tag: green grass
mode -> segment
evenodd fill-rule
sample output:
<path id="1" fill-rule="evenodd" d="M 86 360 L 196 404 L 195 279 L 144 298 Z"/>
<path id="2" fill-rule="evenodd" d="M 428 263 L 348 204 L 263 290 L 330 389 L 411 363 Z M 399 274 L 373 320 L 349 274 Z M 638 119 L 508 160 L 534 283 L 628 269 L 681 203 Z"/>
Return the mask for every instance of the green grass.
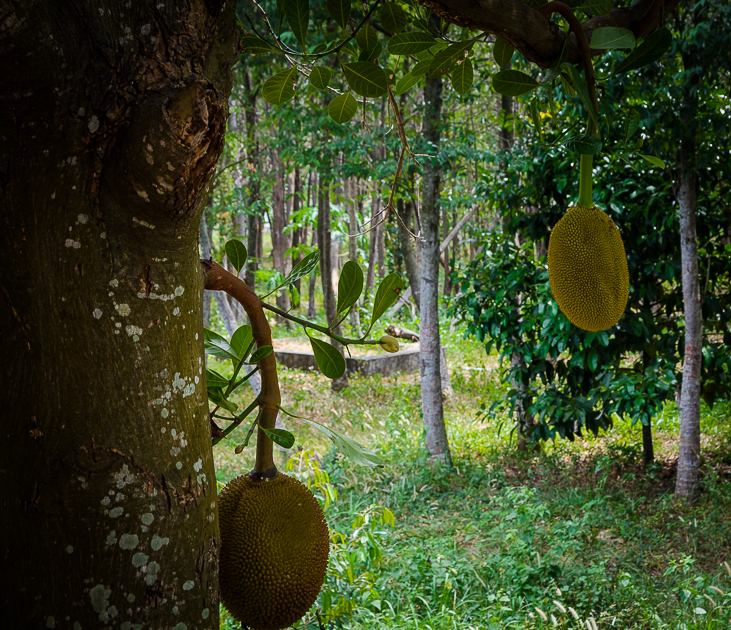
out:
<path id="1" fill-rule="evenodd" d="M 731 406 L 728 402 L 703 411 L 703 495 L 694 506 L 677 503 L 672 498 L 677 453 L 678 415 L 674 404 L 666 407 L 655 428 L 656 463 L 646 470 L 642 464 L 640 426 L 621 421 L 605 436 L 546 445 L 541 453 L 518 454 L 506 418 L 477 416 L 480 402 L 490 401 L 501 386 L 494 358 L 487 358 L 477 344 L 446 334 L 455 395 L 444 404 L 455 468 L 451 472 L 429 464 L 423 442 L 418 376 L 352 378 L 346 391 L 332 393 L 329 381 L 319 375 L 282 370 L 283 406 L 297 414 L 332 425 L 378 452 L 387 464 L 381 469 L 358 468 L 330 448 L 328 440 L 297 419 L 285 418 L 288 429 L 297 435 L 296 447 L 316 453 L 339 497 L 325 510 L 331 530 L 343 534 L 333 549 L 331 568 L 319 604 L 332 613 L 337 603 L 351 611 L 326 625 L 352 629 L 439 629 L 546 628 L 569 628 L 585 628 L 590 616 L 599 628 L 663 629 L 731 629 L 731 576 L 722 562 L 731 562 Z M 253 448 L 236 455 L 232 449 L 247 429 L 239 427 L 234 438 L 215 448 L 220 482 L 251 469 Z M 372 506 L 382 506 L 395 514 L 395 526 L 388 526 L 383 511 Z M 282 469 L 289 456 L 280 453 L 278 463 Z M 312 614 L 304 622 L 318 627 Z"/>

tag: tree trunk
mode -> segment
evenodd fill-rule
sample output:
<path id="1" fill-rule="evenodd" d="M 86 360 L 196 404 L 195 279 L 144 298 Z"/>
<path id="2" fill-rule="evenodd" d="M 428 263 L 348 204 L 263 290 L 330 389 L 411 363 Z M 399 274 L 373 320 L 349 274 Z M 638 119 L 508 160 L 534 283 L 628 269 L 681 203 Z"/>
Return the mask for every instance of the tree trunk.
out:
<path id="1" fill-rule="evenodd" d="M 414 302 L 418 311 L 420 300 L 420 279 L 414 253 L 414 248 L 413 237 L 409 234 L 400 221 L 398 226 L 399 244 L 409 285 L 411 289 Z M 413 205 L 412 201 L 404 202 L 403 198 L 399 198 L 397 202 L 397 210 L 404 224 L 413 231 L 412 225 Z"/>
<path id="2" fill-rule="evenodd" d="M 203 365 L 202 286 L 197 237 L 208 185 L 223 147 L 232 66 L 238 59 L 234 3 L 197 0 L 159 4 L 104 0 L 94 3 L 41 0 L 25 3 L 3 3 L 3 28 L 0 40 L 0 214 L 4 222 L 0 237 L 0 353 L 2 438 L 0 477 L 0 557 L 0 617 L 7 628 L 172 628 L 218 628 L 217 553 L 219 546 L 215 476 Z"/>
<path id="3" fill-rule="evenodd" d="M 245 268 L 245 282 L 251 289 L 255 291 L 255 275 L 257 268 L 258 244 L 260 237 L 260 221 L 257 207 L 260 199 L 260 166 L 259 147 L 256 132 L 258 121 L 256 104 L 259 88 L 254 88 L 251 71 L 243 72 L 244 90 L 246 96 L 245 117 L 247 132 L 247 171 L 252 174 L 249 178 L 248 186 L 249 194 L 246 221 L 246 244 L 248 256 Z"/>
<path id="4" fill-rule="evenodd" d="M 438 313 L 439 285 L 439 202 L 440 172 L 437 160 L 423 159 L 423 202 L 422 206 L 423 238 L 421 257 L 421 294 L 420 356 L 421 390 L 423 419 L 426 431 L 426 445 L 432 457 L 443 461 L 451 468 L 451 458 L 444 421 L 441 380 L 441 350 Z M 431 148 L 430 153 L 438 154 L 441 130 L 442 78 L 427 78 L 425 92 L 424 136 Z"/>
<path id="5" fill-rule="evenodd" d="M 201 217 L 199 228 L 200 257 L 204 259 L 211 259 L 211 239 L 204 211 Z M 212 296 L 212 292 L 204 290 L 203 301 L 203 324 L 204 328 L 210 328 L 211 304 Z"/>
<path id="6" fill-rule="evenodd" d="M 285 200 L 285 179 L 284 167 L 281 157 L 280 148 L 273 148 L 272 157 L 274 183 L 272 185 L 271 229 L 272 249 L 272 258 L 274 269 L 284 276 L 288 272 L 285 258 L 286 244 L 286 236 L 283 231 L 286 225 Z M 283 289 L 276 294 L 276 305 L 283 310 L 288 311 L 290 307 L 289 293 L 287 289 Z M 279 322 L 289 328 L 290 321 L 277 316 Z"/>
<path id="7" fill-rule="evenodd" d="M 379 230 L 383 227 L 377 223 L 382 219 L 380 214 L 381 208 L 381 198 L 378 189 L 378 184 L 374 182 L 371 211 L 371 220 L 368 224 L 370 229 L 369 233 L 369 255 L 368 266 L 366 274 L 365 299 L 368 300 L 369 296 L 373 293 L 378 262 L 378 250 Z"/>
<path id="8" fill-rule="evenodd" d="M 299 167 L 294 169 L 292 180 L 292 210 L 290 217 L 300 211 L 301 180 Z M 302 243 L 302 239 L 307 237 L 304 232 L 304 228 L 300 225 L 292 232 L 292 247 L 296 248 Z M 301 280 L 299 279 L 294 282 L 295 294 L 295 300 L 292 305 L 293 308 L 298 308 L 301 301 Z M 293 268 L 302 258 L 301 253 L 295 252 L 292 256 L 291 264 Z"/>
<path id="9" fill-rule="evenodd" d="M 323 291 L 326 317 L 329 325 L 335 320 L 336 312 L 336 305 L 335 292 L 333 288 L 332 276 L 331 233 L 330 229 L 331 217 L 329 183 L 321 176 L 318 192 L 318 236 L 320 259 L 321 282 Z M 330 385 L 334 391 L 339 391 L 348 385 L 347 371 L 339 378 L 333 380 Z M 342 345 L 333 341 L 332 344 L 342 352 Z M 341 334 L 340 326 L 335 326 L 334 332 Z"/>
<path id="10" fill-rule="evenodd" d="M 353 176 L 346 179 L 344 187 L 347 201 L 349 225 L 349 234 L 354 235 L 358 232 L 358 224 L 356 214 L 356 201 L 355 201 L 357 185 Z M 357 238 L 355 235 L 348 238 L 349 256 L 350 260 L 358 263 Z M 351 310 L 350 317 L 350 323 L 357 336 L 360 336 L 360 318 L 357 306 Z"/>
<path id="11" fill-rule="evenodd" d="M 317 273 L 313 271 L 310 275 L 308 290 L 308 306 L 307 315 L 308 319 L 313 320 L 316 316 L 315 302 L 316 284 Z M 317 235 L 317 230 L 313 230 L 311 244 L 314 247 L 318 246 Z"/>
<path id="12" fill-rule="evenodd" d="M 685 329 L 685 343 L 680 408 L 680 440 L 678 466 L 675 493 L 676 497 L 692 500 L 696 498 L 699 492 L 700 444 L 700 380 L 702 360 L 702 319 L 695 215 L 697 178 L 695 166 L 696 149 L 695 142 L 695 126 L 698 105 L 697 94 L 698 74 L 693 74 L 687 81 L 683 89 L 681 114 L 686 132 L 681 142 L 679 180 L 676 193 L 679 209 L 681 248 L 681 258 Z M 695 67 L 695 46 L 689 46 L 683 53 L 684 68 Z"/>

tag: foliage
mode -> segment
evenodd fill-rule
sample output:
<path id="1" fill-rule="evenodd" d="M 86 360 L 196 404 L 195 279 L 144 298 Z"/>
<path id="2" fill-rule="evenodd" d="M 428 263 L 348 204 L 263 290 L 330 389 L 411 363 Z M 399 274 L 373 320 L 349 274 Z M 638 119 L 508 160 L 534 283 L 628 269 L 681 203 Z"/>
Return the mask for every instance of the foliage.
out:
<path id="1" fill-rule="evenodd" d="M 375 594 L 352 594 L 353 612 L 324 627 L 385 630 L 469 628 L 485 630 L 507 627 L 552 629 L 551 614 L 560 628 L 577 628 L 592 616 L 600 628 L 722 630 L 731 622 L 731 577 L 722 562 L 731 560 L 728 508 L 731 502 L 728 468 L 731 408 L 726 401 L 702 410 L 702 429 L 707 438 L 702 500 L 692 506 L 672 502 L 678 413 L 674 403 L 664 406 L 656 433 L 658 462 L 645 471 L 636 445 L 638 429 L 625 422 L 603 437 L 550 444 L 541 455 L 523 457 L 508 448 L 496 421 L 474 416 L 474 401 L 489 391 L 499 396 L 500 380 L 495 372 L 463 369 L 494 363 L 482 355 L 480 345 L 456 332 L 449 340 L 448 359 L 456 392 L 445 408 L 456 467 L 451 473 L 427 465 L 418 410 L 419 390 L 414 377 L 357 377 L 348 389 L 334 395 L 321 375 L 288 372 L 282 376 L 292 401 L 297 399 L 300 410 L 316 409 L 327 415 L 337 407 L 335 422 L 356 437 L 368 436 L 387 464 L 383 469 L 359 469 L 332 450 L 321 461 L 338 498 L 326 510 L 331 527 L 348 537 L 357 518 L 375 504 L 389 509 L 396 520 L 388 529 L 375 520 L 380 559 L 365 536 L 351 542 Z M 325 589 L 346 588 L 346 573 L 327 577 Z M 315 433 L 302 444 L 306 448 L 327 448 Z M 314 608 L 308 618 L 309 628 L 317 628 Z M 536 608 L 547 616 L 545 623 Z"/>
<path id="2" fill-rule="evenodd" d="M 404 285 L 398 273 L 389 274 L 380 282 L 374 301 L 370 324 L 359 339 L 347 339 L 333 332 L 337 325 L 346 318 L 363 291 L 363 273 L 358 264 L 351 261 L 341 274 L 339 297 L 335 319 L 326 327 L 300 318 L 265 304 L 263 306 L 302 326 L 310 341 L 317 364 L 323 374 L 331 379 L 341 377 L 345 370 L 345 360 L 340 349 L 313 336 L 310 331 L 315 331 L 328 336 L 343 344 L 387 346 L 382 340 L 368 339 L 368 335 L 377 321 L 395 302 Z M 234 391 L 247 383 L 258 370 L 255 365 L 273 352 L 272 346 L 254 344 L 256 333 L 250 325 L 243 325 L 236 330 L 229 340 L 214 331 L 206 329 L 204 343 L 206 354 L 232 362 L 233 373 L 229 378 L 206 367 L 208 399 L 214 405 L 209 418 L 231 422 L 228 427 L 212 440 L 215 445 L 243 422 L 260 405 L 257 398 L 241 412 L 230 398 Z M 310 425 L 327 435 L 346 454 L 361 465 L 370 466 L 382 465 L 380 458 L 361 445 L 335 430 L 314 421 L 308 421 Z M 269 293 L 290 285 L 314 271 L 319 261 L 319 250 L 314 250 L 300 261 Z M 265 429 L 258 424 L 258 415 L 251 425 L 244 441 L 237 448 L 239 453 L 247 446 L 257 425 L 274 442 L 283 448 L 290 449 L 296 438 L 288 431 L 276 428 Z M 247 258 L 246 246 L 238 240 L 229 240 L 224 248 L 227 257 L 237 274 L 244 268 Z M 253 366 L 238 378 L 245 365 Z M 221 415 L 222 409 L 232 415 Z M 290 413 L 280 407 L 281 412 Z M 394 339 L 397 349 L 399 343 Z"/>

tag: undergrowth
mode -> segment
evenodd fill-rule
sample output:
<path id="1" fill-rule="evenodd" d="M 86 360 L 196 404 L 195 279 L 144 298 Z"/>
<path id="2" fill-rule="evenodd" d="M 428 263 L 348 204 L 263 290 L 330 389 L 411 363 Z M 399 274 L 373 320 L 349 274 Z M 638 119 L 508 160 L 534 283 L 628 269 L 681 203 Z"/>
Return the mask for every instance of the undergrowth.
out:
<path id="1" fill-rule="evenodd" d="M 330 492 L 326 514 L 334 539 L 331 567 L 318 606 L 325 627 L 417 630 L 519 628 L 598 628 L 711 630 L 731 628 L 731 567 L 731 503 L 731 406 L 728 402 L 703 409 L 703 494 L 693 506 L 673 500 L 679 417 L 675 405 L 667 405 L 654 426 L 656 464 L 642 465 L 641 426 L 621 421 L 601 437 L 545 444 L 540 453 L 519 453 L 505 417 L 478 415 L 479 403 L 490 401 L 501 386 L 496 362 L 474 344 L 455 335 L 447 339 L 455 395 L 444 404 L 455 468 L 446 470 L 429 462 L 423 441 L 417 376 L 351 378 L 349 388 L 333 394 L 328 380 L 318 375 L 282 370 L 283 406 L 296 413 L 331 425 L 378 452 L 385 462 L 384 469 L 357 468 L 330 447 L 327 440 L 297 419 L 285 418 L 286 427 L 296 434 L 300 464 L 303 457 L 328 475 L 317 491 L 323 499 Z M 238 456 L 233 449 L 247 429 L 243 427 L 215 451 L 220 482 L 249 470 L 254 459 L 251 447 Z M 318 629 L 315 607 L 302 624 Z M 282 469 L 292 453 L 279 453 L 277 464 Z"/>

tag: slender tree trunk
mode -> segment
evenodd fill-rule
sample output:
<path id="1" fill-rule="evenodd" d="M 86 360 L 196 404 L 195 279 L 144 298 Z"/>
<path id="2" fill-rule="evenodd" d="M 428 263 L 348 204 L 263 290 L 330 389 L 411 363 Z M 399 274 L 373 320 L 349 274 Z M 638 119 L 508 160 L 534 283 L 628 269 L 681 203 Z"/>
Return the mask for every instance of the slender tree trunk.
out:
<path id="1" fill-rule="evenodd" d="M 694 73 L 687 81 L 683 90 L 682 117 L 686 131 L 681 143 L 679 178 L 676 195 L 679 208 L 683 297 L 684 302 L 685 340 L 680 408 L 680 440 L 678 466 L 675 493 L 676 497 L 693 500 L 699 494 L 700 450 L 700 381 L 702 361 L 702 316 L 695 214 L 697 190 L 695 131 L 698 103 L 697 91 L 698 75 Z M 695 67 L 695 53 L 691 45 L 682 55 L 685 68 Z"/>
<path id="2" fill-rule="evenodd" d="M 219 628 L 217 584 L 219 539 L 216 486 L 203 361 L 202 284 L 197 239 L 208 188 L 223 146 L 232 68 L 238 57 L 234 3 L 197 0 L 159 4 L 104 0 L 93 2 L 3 2 L 0 43 L 0 211 L 4 225 L 0 233 L 0 420 L 3 429 L 0 444 L 0 617 L 3 628 L 30 630 L 53 628 Z"/>
<path id="3" fill-rule="evenodd" d="M 249 189 L 248 210 L 246 217 L 246 243 L 248 255 L 244 277 L 246 284 L 255 291 L 255 276 L 257 268 L 258 244 L 260 237 L 260 224 L 257 206 L 260 199 L 260 166 L 259 147 L 256 132 L 258 121 L 256 104 L 259 88 L 254 88 L 251 71 L 245 71 L 243 75 L 246 98 L 245 118 L 247 131 L 248 172 L 253 173 L 249 178 L 248 191 Z"/>
<path id="4" fill-rule="evenodd" d="M 336 302 L 332 279 L 332 258 L 330 225 L 331 221 L 330 199 L 329 182 L 321 175 L 320 184 L 318 191 L 318 241 L 320 245 L 320 267 L 326 317 L 329 324 L 334 321 L 336 314 Z M 334 391 L 339 391 L 348 385 L 347 373 L 331 382 L 331 386 Z M 336 342 L 331 342 L 334 346 L 342 351 L 342 345 Z M 337 334 L 341 334 L 340 326 L 336 326 L 334 330 Z"/>
<path id="5" fill-rule="evenodd" d="M 377 224 L 376 228 L 372 227 L 380 221 L 381 199 L 378 189 L 378 184 L 374 182 L 371 211 L 371 222 L 368 224 L 370 228 L 369 235 L 369 257 L 366 278 L 365 295 L 366 301 L 372 293 L 374 288 L 377 267 L 378 265 L 378 249 L 379 231 L 382 226 Z"/>
<path id="6" fill-rule="evenodd" d="M 292 216 L 299 212 L 301 204 L 300 200 L 301 188 L 300 168 L 295 168 L 293 175 L 292 186 L 293 191 L 292 202 Z M 299 226 L 292 232 L 292 248 L 298 247 L 306 236 L 304 227 Z M 301 301 L 301 279 L 294 282 L 296 301 L 292 304 L 293 308 L 298 308 Z M 302 255 L 297 252 L 293 253 L 291 262 L 292 268 L 302 259 Z"/>
<path id="7" fill-rule="evenodd" d="M 348 211 L 349 225 L 349 234 L 354 235 L 358 232 L 358 224 L 356 214 L 356 203 L 355 199 L 356 195 L 357 185 L 353 177 L 346 178 L 344 186 Z M 357 236 L 352 236 L 348 239 L 349 255 L 349 259 L 354 262 L 358 263 Z M 350 323 L 357 336 L 360 336 L 360 320 L 358 308 L 351 309 L 350 318 Z"/>
<path id="8" fill-rule="evenodd" d="M 204 210 L 204 212 L 201 217 L 199 231 L 200 257 L 204 259 L 211 259 L 211 240 Z M 212 295 L 213 292 L 204 290 L 203 301 L 203 324 L 204 328 L 210 328 L 211 305 Z"/>
<path id="9" fill-rule="evenodd" d="M 280 149 L 275 147 L 272 152 L 272 159 L 274 182 L 272 186 L 271 227 L 272 251 L 273 268 L 285 276 L 287 272 L 285 257 L 286 241 L 284 230 L 286 223 L 285 200 L 285 183 L 286 179 Z M 279 308 L 286 311 L 290 309 L 290 301 L 288 289 L 282 289 L 276 296 L 276 303 Z M 289 320 L 277 317 L 279 322 L 289 328 L 290 324 Z"/>
<path id="10" fill-rule="evenodd" d="M 399 239 L 399 244 L 404 262 L 405 269 L 414 302 L 418 311 L 420 302 L 420 278 L 414 251 L 414 243 L 413 238 L 399 221 L 398 229 Z M 408 228 L 413 230 L 412 226 L 413 204 L 411 200 L 404 202 L 403 198 L 399 198 L 397 202 L 397 210 L 403 222 Z"/>
<path id="11" fill-rule="evenodd" d="M 439 289 L 439 202 L 440 172 L 437 160 L 423 159 L 423 194 L 422 215 L 424 240 L 421 253 L 421 294 L 420 356 L 421 390 L 423 419 L 426 431 L 426 445 L 432 457 L 443 461 L 451 468 L 451 458 L 444 420 L 441 380 L 441 350 L 438 311 Z M 442 78 L 427 78 L 425 92 L 424 135 L 436 155 L 439 149 L 441 126 Z"/>
<path id="12" fill-rule="evenodd" d="M 316 316 L 315 300 L 316 286 L 316 279 L 317 275 L 315 271 L 310 274 L 308 289 L 308 304 L 307 317 L 312 321 Z M 313 229 L 311 240 L 311 245 L 314 247 L 318 246 L 317 234 L 317 230 Z"/>

